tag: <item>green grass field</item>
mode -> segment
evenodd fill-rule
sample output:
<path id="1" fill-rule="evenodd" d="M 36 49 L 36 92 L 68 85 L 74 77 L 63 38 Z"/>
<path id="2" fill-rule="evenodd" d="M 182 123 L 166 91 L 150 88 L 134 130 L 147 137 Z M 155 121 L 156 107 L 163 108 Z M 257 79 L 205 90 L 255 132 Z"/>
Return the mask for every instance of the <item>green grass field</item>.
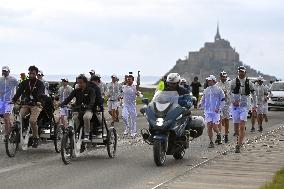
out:
<path id="1" fill-rule="evenodd" d="M 143 91 L 143 96 L 144 98 L 148 98 L 150 103 L 150 101 L 151 101 L 154 95 L 154 91 L 145 91 L 144 93 Z M 142 104 L 142 99 L 138 97 L 137 100 L 137 104 Z"/>
<path id="2" fill-rule="evenodd" d="M 276 174 L 271 182 L 266 184 L 266 185 L 261 188 L 262 189 L 284 189 L 284 168 L 282 169 L 276 173 Z"/>

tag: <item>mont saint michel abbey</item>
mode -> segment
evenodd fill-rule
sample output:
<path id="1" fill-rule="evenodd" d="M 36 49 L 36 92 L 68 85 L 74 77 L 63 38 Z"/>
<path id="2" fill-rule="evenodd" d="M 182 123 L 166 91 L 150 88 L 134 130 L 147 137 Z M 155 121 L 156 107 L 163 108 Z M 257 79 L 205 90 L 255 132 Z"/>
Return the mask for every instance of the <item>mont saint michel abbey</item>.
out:
<path id="1" fill-rule="evenodd" d="M 219 32 L 219 27 L 217 27 L 217 32 L 215 36 L 215 41 L 213 42 L 206 42 L 203 48 L 196 52 L 189 52 L 188 55 L 188 62 L 193 64 L 197 64 L 201 62 L 209 62 L 213 63 L 215 62 L 230 63 L 239 62 L 239 54 L 231 47 L 230 42 L 226 40 L 221 38 L 221 36 Z"/>
<path id="2" fill-rule="evenodd" d="M 231 47 L 230 42 L 222 38 L 219 31 L 219 26 L 217 26 L 217 30 L 214 42 L 206 42 L 202 48 L 198 51 L 189 52 L 187 58 L 183 60 L 179 59 L 176 65 L 170 72 L 174 71 L 179 73 L 187 79 L 192 80 L 195 75 L 201 78 L 201 79 L 206 77 L 211 74 L 218 76 L 221 71 L 225 71 L 232 76 L 236 74 L 236 69 L 240 65 L 242 65 L 239 55 L 235 50 L 235 49 Z"/>
<path id="3" fill-rule="evenodd" d="M 238 52 L 233 48 L 231 46 L 229 41 L 222 38 L 219 31 L 219 26 L 217 26 L 217 31 L 215 35 L 214 42 L 206 42 L 202 48 L 198 51 L 189 52 L 187 58 L 183 59 L 177 59 L 176 64 L 168 73 L 173 72 L 179 73 L 183 77 L 189 81 L 192 81 L 195 76 L 198 76 L 200 81 L 204 81 L 206 77 L 212 74 L 218 77 L 221 71 L 226 71 L 231 79 L 237 76 L 237 67 L 244 64 L 240 60 L 240 56 Z M 253 77 L 257 77 L 261 75 L 268 81 L 277 79 L 275 77 L 263 74 L 250 67 L 246 65 L 247 69 L 248 76 Z"/>

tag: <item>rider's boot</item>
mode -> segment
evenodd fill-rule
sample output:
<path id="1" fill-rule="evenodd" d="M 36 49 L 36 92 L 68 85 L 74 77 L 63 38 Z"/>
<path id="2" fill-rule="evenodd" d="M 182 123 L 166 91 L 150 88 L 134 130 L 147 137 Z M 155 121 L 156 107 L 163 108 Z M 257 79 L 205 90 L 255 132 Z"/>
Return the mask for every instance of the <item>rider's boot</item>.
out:
<path id="1" fill-rule="evenodd" d="M 32 146 L 33 148 L 37 148 L 39 143 L 39 138 L 37 137 L 35 138 L 33 138 Z"/>
<path id="2" fill-rule="evenodd" d="M 90 142 L 89 137 L 89 135 L 85 134 L 83 140 L 83 142 Z"/>

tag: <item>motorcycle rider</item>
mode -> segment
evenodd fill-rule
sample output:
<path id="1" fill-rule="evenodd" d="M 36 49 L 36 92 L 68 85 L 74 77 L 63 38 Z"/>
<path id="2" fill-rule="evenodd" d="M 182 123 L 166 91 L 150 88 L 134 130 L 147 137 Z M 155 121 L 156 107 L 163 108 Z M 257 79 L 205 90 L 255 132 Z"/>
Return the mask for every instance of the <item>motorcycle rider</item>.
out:
<path id="1" fill-rule="evenodd" d="M 212 129 L 217 135 L 217 142 L 218 144 L 222 144 L 221 138 L 221 134 L 218 128 L 218 126 L 220 122 L 220 113 L 224 106 L 225 100 L 225 95 L 222 89 L 217 86 L 216 85 L 216 77 L 212 75 L 210 75 L 207 79 L 208 83 L 208 87 L 204 90 L 203 95 L 200 106 L 204 108 L 205 116 L 205 120 L 207 123 L 208 130 L 208 134 L 210 141 L 209 148 L 213 148 L 214 147 L 213 138 L 213 134 Z"/>
<path id="2" fill-rule="evenodd" d="M 268 95 L 268 91 L 266 87 L 265 85 L 264 87 L 263 80 L 264 80 L 262 76 L 259 76 L 257 79 L 257 83 L 255 85 L 255 94 L 257 102 L 257 111 L 256 109 L 257 115 L 257 119 L 259 128 L 258 131 L 261 132 L 263 131 L 262 122 L 263 124 L 263 114 L 265 113 L 265 109 L 266 109 L 265 105 L 267 101 Z M 254 129 L 253 127 L 252 129 Z"/>
<path id="3" fill-rule="evenodd" d="M 251 94 L 253 98 L 252 112 L 256 110 L 256 101 L 254 93 L 254 86 L 252 82 L 246 77 L 246 68 L 243 66 L 239 66 L 238 69 L 238 77 L 231 81 L 232 101 L 232 114 L 234 126 L 238 137 L 235 153 L 240 153 L 240 148 L 243 143 L 243 142 L 245 135 L 245 125 L 247 120 L 248 112 L 248 101 L 250 97 L 249 95 Z"/>
<path id="4" fill-rule="evenodd" d="M 73 90 L 73 88 L 69 85 L 68 84 L 68 79 L 66 78 L 62 78 L 64 79 L 60 79 L 62 80 L 62 84 L 63 84 L 59 89 L 58 91 L 60 103 L 63 103 L 66 98 L 70 95 Z M 67 126 L 65 120 L 66 115 L 67 117 L 67 107 L 62 107 L 64 108 L 60 108 L 60 115 L 58 123 L 60 123 L 61 122 L 65 128 Z"/>
<path id="5" fill-rule="evenodd" d="M 6 142 L 8 138 L 10 133 L 12 124 L 11 121 L 11 114 L 13 109 L 13 105 L 11 104 L 10 104 L 12 96 L 14 96 L 15 90 L 18 85 L 18 83 L 17 79 L 12 76 L 10 76 L 10 70 L 8 66 L 3 66 L 2 69 L 2 77 L 0 77 L 0 114 L 4 116 L 5 134 L 5 140 Z"/>
<path id="6" fill-rule="evenodd" d="M 31 125 L 32 131 L 32 137 L 30 140 L 33 148 L 37 148 L 39 140 L 39 134 L 38 130 L 37 121 L 39 115 L 42 110 L 42 103 L 40 102 L 42 97 L 45 93 L 45 87 L 42 81 L 38 80 L 37 77 L 36 77 L 39 71 L 37 67 L 35 66 L 30 66 L 28 70 L 29 72 L 29 79 L 23 81 L 19 84 L 19 88 L 17 89 L 16 93 L 12 99 L 12 103 L 15 103 L 22 95 L 21 100 L 23 101 L 23 105 L 20 110 L 20 114 L 23 118 L 30 113 L 29 124 Z"/>
<path id="7" fill-rule="evenodd" d="M 179 85 L 181 78 L 181 76 L 177 73 L 170 73 L 167 77 L 166 81 L 167 83 L 165 90 L 166 91 L 177 91 L 179 95 L 179 96 L 188 95 L 189 93 L 190 92 L 186 90 L 186 89 Z"/>
<path id="8" fill-rule="evenodd" d="M 89 142 L 90 124 L 93 114 L 93 110 L 95 103 L 95 92 L 92 88 L 88 86 L 88 80 L 86 76 L 82 74 L 77 77 L 77 80 L 78 88 L 72 91 L 70 95 L 65 99 L 61 105 L 61 107 L 63 107 L 69 103 L 70 103 L 73 98 L 76 98 L 75 107 L 79 107 L 83 109 L 82 115 L 83 113 L 84 131 L 84 137 L 83 141 L 85 142 Z M 79 115 L 80 112 L 73 112 L 73 118 L 76 127 L 78 128 L 80 124 L 80 120 Z"/>
<path id="9" fill-rule="evenodd" d="M 231 90 L 230 83 L 227 79 L 227 73 L 224 71 L 223 70 L 220 74 L 220 81 L 215 85 L 222 89 L 225 95 L 225 104 L 221 111 L 221 115 L 220 130 L 221 133 L 222 124 L 224 126 L 225 130 L 225 136 L 224 134 L 225 139 L 225 143 L 228 143 L 229 124 L 229 123 L 231 108 Z"/>

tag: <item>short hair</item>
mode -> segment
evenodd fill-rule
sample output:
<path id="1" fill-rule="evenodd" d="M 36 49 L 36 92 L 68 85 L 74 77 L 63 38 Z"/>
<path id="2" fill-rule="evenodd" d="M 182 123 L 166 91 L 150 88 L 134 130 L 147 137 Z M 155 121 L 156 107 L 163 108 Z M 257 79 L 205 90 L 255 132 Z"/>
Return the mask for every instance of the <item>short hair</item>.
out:
<path id="1" fill-rule="evenodd" d="M 30 66 L 28 70 L 29 72 L 32 71 L 36 71 L 36 74 L 38 74 L 39 70 L 36 66 L 32 65 L 34 66 Z"/>
<path id="2" fill-rule="evenodd" d="M 195 75 L 194 80 L 198 80 L 198 77 L 196 76 Z"/>
<path id="3" fill-rule="evenodd" d="M 128 78 L 131 78 L 133 82 L 135 79 L 133 75 L 128 75 Z"/>
<path id="4" fill-rule="evenodd" d="M 100 82 L 100 77 L 96 76 L 98 75 L 93 75 L 90 80 L 91 81 L 96 81 Z"/>
<path id="5" fill-rule="evenodd" d="M 84 74 L 80 74 L 77 78 L 78 81 L 79 79 L 83 80 L 84 83 L 88 83 L 88 79 L 87 78 Z"/>

